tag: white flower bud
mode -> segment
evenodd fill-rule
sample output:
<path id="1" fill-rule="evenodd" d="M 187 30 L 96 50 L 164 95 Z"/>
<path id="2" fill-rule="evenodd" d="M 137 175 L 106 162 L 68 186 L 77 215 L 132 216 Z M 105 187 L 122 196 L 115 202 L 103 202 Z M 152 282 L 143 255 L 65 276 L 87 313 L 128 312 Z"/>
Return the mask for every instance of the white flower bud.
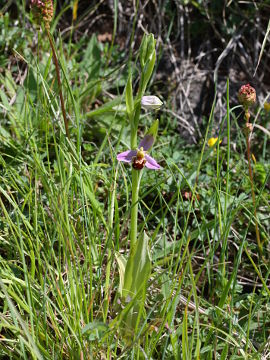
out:
<path id="1" fill-rule="evenodd" d="M 144 109 L 149 110 L 154 109 L 158 109 L 163 104 L 161 100 L 156 96 L 143 96 L 141 100 L 141 105 Z"/>

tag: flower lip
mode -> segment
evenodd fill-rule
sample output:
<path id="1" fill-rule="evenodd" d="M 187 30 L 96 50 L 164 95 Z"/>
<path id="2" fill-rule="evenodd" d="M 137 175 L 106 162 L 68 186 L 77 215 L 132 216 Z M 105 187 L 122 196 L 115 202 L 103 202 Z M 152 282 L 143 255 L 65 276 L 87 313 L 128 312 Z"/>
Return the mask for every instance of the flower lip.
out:
<path id="1" fill-rule="evenodd" d="M 153 109 L 157 109 L 161 107 L 163 103 L 162 102 L 157 96 L 143 96 L 141 100 L 141 105 L 144 109 L 149 110 Z"/>
<path id="2" fill-rule="evenodd" d="M 146 161 L 145 166 L 150 169 L 154 170 L 158 170 L 160 169 L 160 165 L 157 163 L 155 159 L 150 156 L 151 155 L 146 154 L 145 157 Z"/>

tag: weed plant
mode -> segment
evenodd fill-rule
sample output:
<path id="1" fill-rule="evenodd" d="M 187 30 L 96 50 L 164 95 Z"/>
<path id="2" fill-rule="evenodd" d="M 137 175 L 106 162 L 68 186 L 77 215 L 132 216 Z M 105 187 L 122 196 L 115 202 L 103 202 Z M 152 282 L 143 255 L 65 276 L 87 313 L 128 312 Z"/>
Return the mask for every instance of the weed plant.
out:
<path id="1" fill-rule="evenodd" d="M 55 69 L 48 41 L 39 31 L 23 27 L 24 22 L 14 27 L 7 11 L 0 19 L 2 30 L 9 43 L 4 49 L 6 57 L 14 49 L 15 57 L 1 58 L 0 117 L 0 310 L 0 357 L 14 359 L 251 359 L 268 359 L 270 350 L 269 229 L 269 136 L 266 129 L 270 114 L 267 107 L 263 110 L 257 103 L 253 110 L 261 129 L 254 127 L 251 150 L 256 204 L 256 219 L 247 168 L 243 115 L 240 105 L 231 103 L 229 79 L 223 99 L 227 109 L 215 140 L 208 141 L 213 135 L 216 95 L 212 100 L 210 115 L 204 119 L 203 136 L 197 145 L 188 145 L 181 136 L 176 118 L 165 109 L 170 109 L 170 98 L 166 99 L 164 107 L 153 113 L 141 113 L 140 119 L 149 129 L 154 119 L 159 118 L 159 135 L 152 151 L 162 168 L 159 172 L 144 171 L 141 181 L 138 205 L 138 235 L 147 232 L 151 265 L 145 293 L 140 299 L 140 317 L 131 335 L 126 336 L 124 319 L 135 305 L 118 294 L 121 283 L 121 257 L 127 258 L 130 253 L 130 225 L 132 178 L 130 166 L 123 166 L 115 159 L 118 153 L 128 149 L 131 140 L 125 101 L 125 89 L 132 70 L 135 90 L 139 76 L 139 53 L 131 52 L 126 65 L 123 54 L 117 46 L 99 43 L 95 35 L 81 37 L 78 43 L 66 42 L 55 31 L 55 45 L 61 72 L 63 93 L 69 121 L 70 139 L 66 136 L 58 94 Z M 261 255 L 256 242 L 256 223 L 260 233 Z M 13 32 L 21 30 L 22 37 L 17 42 L 13 42 Z M 60 17 L 56 17 L 52 24 L 53 31 Z M 39 39 L 35 48 L 30 39 Z M 150 93 L 151 83 L 145 93 Z"/>

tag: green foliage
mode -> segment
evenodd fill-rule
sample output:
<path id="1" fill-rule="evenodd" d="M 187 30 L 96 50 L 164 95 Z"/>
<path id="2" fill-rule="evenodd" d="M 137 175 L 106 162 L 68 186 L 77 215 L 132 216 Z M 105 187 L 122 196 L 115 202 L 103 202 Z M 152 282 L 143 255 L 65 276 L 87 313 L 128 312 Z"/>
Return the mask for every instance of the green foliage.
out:
<path id="1" fill-rule="evenodd" d="M 157 138 L 159 124 L 159 120 L 157 119 L 148 130 L 147 129 L 146 135 L 151 135 L 154 139 L 155 142 Z M 153 144 L 149 150 L 149 152 L 154 144 L 153 142 Z"/>
<path id="2" fill-rule="evenodd" d="M 0 358 L 32 359 L 133 359 L 137 358 L 162 359 L 259 359 L 267 353 L 269 344 L 269 234 L 270 230 L 269 207 L 269 137 L 255 128 L 252 150 L 259 161 L 253 164 L 258 219 L 263 246 L 263 256 L 259 257 L 255 236 L 255 226 L 245 154 L 245 138 L 237 124 L 236 109 L 230 109 L 231 129 L 230 139 L 223 123 L 219 128 L 220 144 L 210 149 L 206 144 L 213 125 L 213 117 L 204 120 L 209 131 L 197 145 L 188 145 L 181 136 L 176 118 L 170 113 L 144 114 L 138 119 L 150 128 L 150 133 L 159 135 L 151 151 L 162 166 L 160 173 L 144 171 L 139 199 L 139 241 L 133 251 L 133 261 L 128 260 L 131 181 L 131 168 L 117 165 L 116 154 L 129 146 L 127 111 L 131 113 L 137 106 L 131 95 L 137 87 L 135 66 L 132 83 L 127 70 L 121 71 L 124 60 L 123 54 L 115 44 L 109 53 L 108 44 L 100 43 L 94 34 L 89 40 L 85 35 L 76 42 L 58 37 L 56 44 L 61 60 L 64 94 L 71 125 L 71 141 L 65 137 L 55 84 L 55 71 L 45 38 L 39 34 L 39 50 L 32 44 L 33 29 L 24 26 L 24 15 L 16 22 L 6 13 L 0 18 L 2 46 L 0 84 L 0 300 Z M 139 55 L 145 68 L 145 82 L 153 60 L 147 46 Z M 118 293 L 137 293 L 128 303 Z M 199 12 L 203 12 L 202 1 L 191 1 Z M 13 48 L 26 59 L 16 58 L 11 54 Z M 264 127 L 268 121 L 266 115 L 262 119 Z M 121 95 L 126 87 L 126 101 Z M 218 9 L 210 7 L 210 15 Z M 23 72 L 26 77 L 17 77 Z"/>
<path id="3" fill-rule="evenodd" d="M 133 94 L 132 87 L 132 75 L 130 74 L 127 81 L 126 90 L 126 108 L 127 114 L 130 120 L 131 122 L 132 120 L 132 119 L 134 108 Z"/>
<path id="4" fill-rule="evenodd" d="M 266 168 L 264 164 L 256 162 L 254 169 L 254 173 L 255 181 L 256 182 L 261 186 L 264 184 L 267 176 Z"/>

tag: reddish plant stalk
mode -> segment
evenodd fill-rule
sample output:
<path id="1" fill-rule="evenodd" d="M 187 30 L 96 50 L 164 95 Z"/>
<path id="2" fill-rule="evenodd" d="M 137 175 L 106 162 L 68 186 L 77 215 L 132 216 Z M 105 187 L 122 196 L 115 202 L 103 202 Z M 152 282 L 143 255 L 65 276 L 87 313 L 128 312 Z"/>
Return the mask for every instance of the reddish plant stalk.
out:
<path id="1" fill-rule="evenodd" d="M 52 37 L 49 30 L 47 26 L 45 26 L 48 38 L 49 38 L 49 40 L 52 51 L 53 58 L 56 70 L 57 79 L 59 91 L 61 107 L 62 112 L 64 120 L 66 134 L 69 139 L 70 137 L 68 125 L 68 120 L 66 114 L 62 90 L 61 82 L 59 65 L 53 42 L 52 39 Z"/>
<path id="2" fill-rule="evenodd" d="M 50 25 L 53 18 L 54 12 L 53 0 L 31 0 L 31 7 L 34 15 L 36 19 L 39 23 L 43 22 L 50 43 L 51 51 L 52 49 L 53 60 L 55 65 L 59 92 L 60 98 L 61 108 L 64 120 L 66 135 L 69 139 L 68 119 L 67 118 L 62 91 L 62 90 L 59 65 L 55 49 L 50 31 Z"/>

